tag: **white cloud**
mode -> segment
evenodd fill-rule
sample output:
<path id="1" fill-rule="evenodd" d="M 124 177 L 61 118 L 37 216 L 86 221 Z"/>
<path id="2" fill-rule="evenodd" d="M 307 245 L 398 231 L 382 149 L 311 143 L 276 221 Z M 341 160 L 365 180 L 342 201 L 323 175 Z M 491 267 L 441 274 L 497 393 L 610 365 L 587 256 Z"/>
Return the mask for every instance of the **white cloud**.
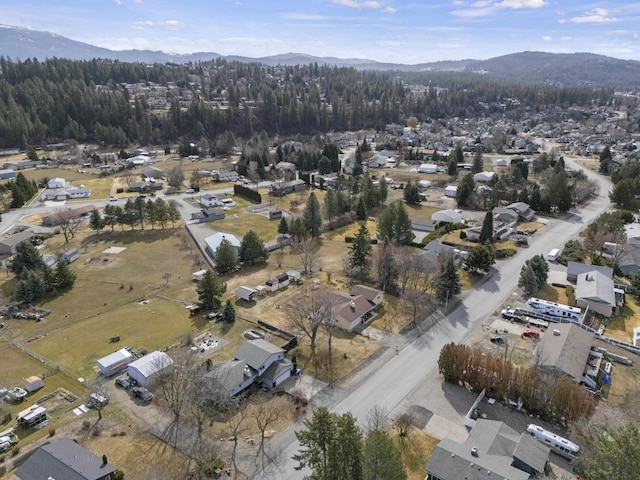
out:
<path id="1" fill-rule="evenodd" d="M 587 12 L 581 16 L 574 17 L 569 20 L 574 23 L 603 23 L 616 22 L 619 20 L 617 18 L 609 16 L 609 10 L 601 8 L 596 8 L 588 12 Z"/>
<path id="2" fill-rule="evenodd" d="M 379 40 L 381 41 L 376 41 L 375 44 L 379 46 L 400 46 L 405 45 L 409 42 L 403 41 L 383 40 Z"/>
<path id="3" fill-rule="evenodd" d="M 543 40 L 548 42 L 552 41 L 552 37 L 546 35 L 541 37 Z"/>
<path id="4" fill-rule="evenodd" d="M 541 8 L 546 4 L 546 0 L 503 0 L 503 1 L 495 3 L 495 6 L 498 7 L 518 9 L 523 8 Z"/>
<path id="5" fill-rule="evenodd" d="M 279 44 L 283 43 L 281 40 L 272 38 L 267 38 L 241 37 L 231 37 L 218 40 L 219 43 L 225 44 L 248 45 L 258 45 L 275 44 Z"/>
<path id="6" fill-rule="evenodd" d="M 560 37 L 562 41 L 570 41 L 574 38 L 570 36 L 562 36 Z"/>
<path id="7" fill-rule="evenodd" d="M 148 27 L 158 27 L 163 28 L 167 30 L 177 30 L 185 26 L 184 22 L 176 20 L 169 20 L 165 21 L 156 22 L 150 21 L 140 21 L 132 23 L 132 28 L 139 30 L 144 29 Z"/>
<path id="8" fill-rule="evenodd" d="M 397 10 L 390 6 L 386 6 L 379 2 L 374 0 L 332 0 L 333 4 L 351 8 L 366 9 L 377 9 L 387 13 L 393 13 Z"/>
<path id="9" fill-rule="evenodd" d="M 311 14 L 291 12 L 290 13 L 286 13 L 282 15 L 283 18 L 291 20 L 311 21 L 318 20 L 326 20 L 330 18 L 324 15 L 316 14 Z"/>

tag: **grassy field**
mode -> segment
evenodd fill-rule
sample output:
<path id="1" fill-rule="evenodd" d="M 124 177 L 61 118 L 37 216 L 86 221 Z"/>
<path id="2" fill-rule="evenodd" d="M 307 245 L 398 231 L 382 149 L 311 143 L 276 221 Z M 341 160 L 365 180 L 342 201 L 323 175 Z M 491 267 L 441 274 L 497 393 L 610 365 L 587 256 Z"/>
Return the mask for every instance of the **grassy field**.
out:
<path id="1" fill-rule="evenodd" d="M 425 476 L 425 468 L 432 453 L 439 441 L 439 440 L 426 434 L 420 430 L 414 427 L 410 427 L 406 436 L 403 440 L 399 437 L 397 431 L 391 431 L 390 433 L 396 445 L 400 450 L 403 463 L 407 472 L 407 480 L 424 480 Z"/>

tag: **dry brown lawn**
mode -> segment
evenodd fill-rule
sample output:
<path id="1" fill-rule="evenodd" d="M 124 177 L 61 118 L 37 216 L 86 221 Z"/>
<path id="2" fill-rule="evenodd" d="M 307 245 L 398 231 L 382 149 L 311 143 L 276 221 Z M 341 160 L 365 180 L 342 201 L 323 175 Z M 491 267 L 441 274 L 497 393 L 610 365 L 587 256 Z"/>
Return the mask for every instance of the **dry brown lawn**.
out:
<path id="1" fill-rule="evenodd" d="M 622 308 L 620 314 L 612 318 L 607 322 L 606 327 L 605 335 L 626 342 L 630 342 L 633 337 L 633 330 L 640 325 L 640 305 L 637 300 L 629 294 L 625 298 L 625 304 Z"/>
<path id="2" fill-rule="evenodd" d="M 407 480 L 424 480 L 425 476 L 425 468 L 439 440 L 414 427 L 410 427 L 407 436 L 403 439 L 400 438 L 396 430 L 390 431 L 390 434 L 401 453 L 403 463 L 407 473 Z"/>
<path id="3" fill-rule="evenodd" d="M 565 289 L 561 287 L 556 287 L 549 284 L 545 284 L 536 294 L 536 297 L 546 300 L 562 304 L 568 304 L 568 300 Z"/>

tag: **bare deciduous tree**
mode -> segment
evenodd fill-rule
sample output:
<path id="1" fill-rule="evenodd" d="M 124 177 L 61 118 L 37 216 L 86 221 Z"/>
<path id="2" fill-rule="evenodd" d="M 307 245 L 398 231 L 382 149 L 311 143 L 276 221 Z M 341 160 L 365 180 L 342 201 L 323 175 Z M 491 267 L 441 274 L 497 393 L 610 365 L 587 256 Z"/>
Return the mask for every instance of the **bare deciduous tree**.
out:
<path id="1" fill-rule="evenodd" d="M 70 238 L 74 238 L 77 231 L 82 222 L 71 209 L 66 209 L 55 212 L 51 217 L 54 225 L 60 228 L 65 238 L 65 243 L 68 243 Z"/>
<path id="2" fill-rule="evenodd" d="M 266 431 L 270 426 L 279 420 L 281 413 L 282 406 L 277 404 L 277 399 L 273 398 L 269 399 L 264 397 L 260 398 L 257 398 L 252 413 L 252 417 L 260 433 L 260 442 L 256 457 L 261 456 L 263 466 L 266 460 L 271 460 L 267 454 L 265 447 Z"/>
<path id="3" fill-rule="evenodd" d="M 413 419 L 410 413 L 404 413 L 395 418 L 393 424 L 394 428 L 398 431 L 398 435 L 400 440 L 402 450 L 406 449 L 407 443 L 409 437 L 410 429 L 413 423 Z"/>
<path id="4" fill-rule="evenodd" d="M 303 272 L 307 274 L 312 273 L 313 269 L 317 264 L 319 251 L 319 240 L 309 235 L 307 235 L 299 240 L 295 240 L 291 242 L 291 252 L 300 256 L 303 266 Z"/>
<path id="5" fill-rule="evenodd" d="M 388 417 L 388 412 L 385 407 L 376 404 L 366 412 L 366 427 L 368 431 L 381 430 L 385 430 L 387 425 Z"/>
<path id="6" fill-rule="evenodd" d="M 230 419 L 227 423 L 229 427 L 233 444 L 232 450 L 230 456 L 230 462 L 234 470 L 234 478 L 237 478 L 238 473 L 240 473 L 236 462 L 237 446 L 238 448 L 239 437 L 246 429 L 247 411 L 244 407 L 237 412 L 235 416 Z"/>
<path id="7" fill-rule="evenodd" d="M 309 289 L 305 287 L 306 291 L 301 295 L 297 295 L 292 302 L 286 305 L 285 308 L 288 324 L 294 329 L 308 337 L 310 342 L 311 356 L 314 356 L 316 351 L 316 342 L 319 329 L 328 318 L 326 314 L 331 314 L 331 312 L 323 309 L 324 304 L 327 303 L 327 298 L 328 292 L 324 289 Z"/>

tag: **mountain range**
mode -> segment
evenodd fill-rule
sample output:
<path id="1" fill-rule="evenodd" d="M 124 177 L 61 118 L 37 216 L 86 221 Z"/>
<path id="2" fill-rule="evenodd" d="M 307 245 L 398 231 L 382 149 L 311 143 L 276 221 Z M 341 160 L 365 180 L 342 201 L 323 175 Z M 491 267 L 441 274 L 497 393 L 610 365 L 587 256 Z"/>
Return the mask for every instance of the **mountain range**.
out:
<path id="1" fill-rule="evenodd" d="M 226 56 L 211 52 L 199 52 L 188 54 L 174 54 L 149 50 L 112 50 L 77 41 L 48 32 L 4 25 L 0 25 L 0 56 L 14 60 L 23 60 L 36 58 L 41 61 L 53 57 L 75 60 L 88 60 L 100 58 L 129 62 L 156 63 L 183 63 L 209 61 L 224 57 L 227 61 L 256 62 L 272 66 L 316 63 L 350 67 L 361 69 L 412 72 L 444 72 L 479 73 L 486 76 L 522 82 L 574 85 L 631 89 L 640 87 L 640 61 L 624 60 L 588 53 L 559 54 L 540 52 L 522 52 L 481 60 L 472 59 L 414 64 L 385 63 L 367 59 L 326 57 L 318 57 L 300 53 L 290 53 L 256 58 L 239 56 Z"/>

